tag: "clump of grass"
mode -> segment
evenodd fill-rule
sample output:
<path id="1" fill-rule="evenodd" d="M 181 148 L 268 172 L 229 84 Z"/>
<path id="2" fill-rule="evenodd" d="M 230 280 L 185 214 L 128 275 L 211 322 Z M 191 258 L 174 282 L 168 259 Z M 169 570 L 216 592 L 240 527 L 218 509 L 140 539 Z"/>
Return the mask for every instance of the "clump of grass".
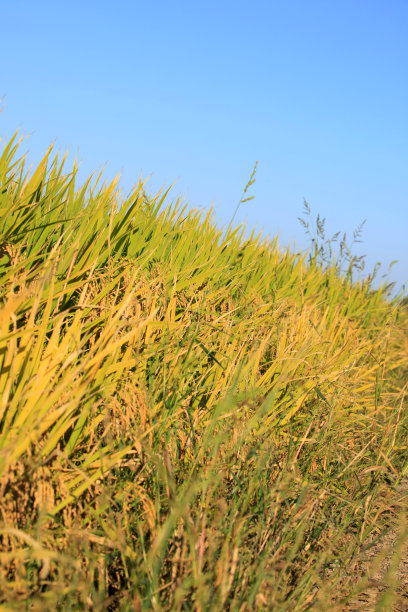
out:
<path id="1" fill-rule="evenodd" d="M 389 299 L 386 286 L 373 290 L 368 283 L 356 283 L 335 264 L 324 270 L 315 257 L 295 254 L 257 236 L 244 237 L 245 228 L 230 226 L 225 234 L 215 225 L 212 210 L 206 215 L 169 198 L 168 192 L 150 196 L 141 180 L 127 199 L 120 200 L 116 181 L 99 186 L 99 180 L 77 187 L 75 167 L 68 175 L 50 150 L 32 174 L 25 174 L 15 138 L 6 144 L 0 160 L 0 362 L 0 491 L 3 502 L 0 523 L 0 603 L 31 605 L 31 609 L 160 610 L 199 610 L 306 609 L 322 598 L 329 571 L 333 594 L 362 545 L 388 521 L 390 486 L 404 470 L 406 416 L 403 379 L 406 368 L 406 311 Z"/>
<path id="2" fill-rule="evenodd" d="M 366 220 L 362 221 L 353 232 L 353 238 L 350 244 L 346 234 L 339 231 L 328 238 L 326 228 L 326 219 L 318 214 L 314 220 L 308 202 L 304 200 L 303 216 L 298 219 L 310 240 L 311 246 L 309 253 L 309 263 L 314 262 L 327 271 L 333 266 L 338 277 L 344 276 L 347 280 L 364 282 L 369 287 L 373 287 L 382 263 L 377 262 L 373 270 L 362 280 L 362 275 L 366 265 L 366 254 L 358 255 L 355 252 L 356 245 L 362 243 L 362 234 Z M 384 294 L 390 296 L 395 288 L 395 282 L 382 283 L 382 290 Z M 388 278 L 392 268 L 398 261 L 393 260 L 389 265 L 388 272 L 382 275 L 383 280 Z"/>
<path id="3" fill-rule="evenodd" d="M 311 241 L 311 248 L 309 256 L 310 261 L 315 260 L 323 267 L 327 269 L 334 264 L 336 271 L 339 276 L 344 274 L 346 278 L 352 280 L 354 271 L 358 273 L 363 271 L 365 267 L 365 255 L 356 255 L 354 251 L 356 244 L 362 243 L 362 233 L 366 220 L 360 223 L 358 227 L 353 231 L 353 239 L 350 245 L 347 241 L 347 234 L 343 233 L 342 238 L 340 230 L 331 236 L 333 237 L 327 237 L 326 230 L 326 219 L 321 217 L 319 213 L 314 222 L 309 204 L 304 199 L 304 206 L 303 217 L 299 217 L 298 219 Z M 339 243 L 339 247 L 336 254 L 335 249 L 335 243 Z"/>

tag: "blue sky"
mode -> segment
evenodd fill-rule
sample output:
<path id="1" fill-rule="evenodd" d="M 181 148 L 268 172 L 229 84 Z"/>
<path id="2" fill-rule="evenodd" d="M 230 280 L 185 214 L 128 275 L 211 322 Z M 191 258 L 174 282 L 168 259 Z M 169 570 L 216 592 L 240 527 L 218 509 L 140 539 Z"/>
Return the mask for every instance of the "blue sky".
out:
<path id="1" fill-rule="evenodd" d="M 105 178 L 110 179 L 120 172 L 123 191 L 127 193 L 143 172 L 153 192 L 176 181 L 172 196 L 183 195 L 192 207 L 208 208 L 213 202 L 219 225 L 227 225 L 255 163 L 259 159 L 257 180 L 251 192 L 256 198 L 242 206 L 236 218 L 273 236 L 279 233 L 281 244 L 307 248 L 308 241 L 298 221 L 305 197 L 314 212 L 326 217 L 329 234 L 339 230 L 350 232 L 366 218 L 362 243 L 355 252 L 367 255 L 367 272 L 380 260 L 385 271 L 391 260 L 398 260 L 390 275 L 399 287 L 408 280 L 408 0 L 343 0 L 337 3 L 318 0 L 169 2 L 107 1 L 58 2 L 15 0 L 2 5 L 2 40 L 3 58 L 0 69 L 0 92 L 4 107 L 0 117 L 0 136 L 9 137 L 18 128 L 30 136 L 23 146 L 35 163 L 53 140 L 61 151 L 69 149 L 71 162 L 78 151 L 83 179 L 106 163 Z"/>

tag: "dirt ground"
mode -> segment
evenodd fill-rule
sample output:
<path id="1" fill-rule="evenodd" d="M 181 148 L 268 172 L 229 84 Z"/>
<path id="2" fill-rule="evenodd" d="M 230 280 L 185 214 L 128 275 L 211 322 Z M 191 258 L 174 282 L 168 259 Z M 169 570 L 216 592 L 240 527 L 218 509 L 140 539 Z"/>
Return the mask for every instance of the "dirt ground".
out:
<path id="1" fill-rule="evenodd" d="M 339 607 L 334 606 L 333 610 L 344 610 L 348 612 L 408 612 L 408 476 L 401 481 L 395 492 L 395 498 L 392 503 L 392 508 L 395 513 L 395 526 L 381 537 L 365 554 L 358 562 L 356 566 L 356 575 L 363 573 L 366 578 L 357 581 L 356 586 L 359 593 L 352 597 L 347 603 Z M 354 587 L 352 579 L 348 586 Z"/>

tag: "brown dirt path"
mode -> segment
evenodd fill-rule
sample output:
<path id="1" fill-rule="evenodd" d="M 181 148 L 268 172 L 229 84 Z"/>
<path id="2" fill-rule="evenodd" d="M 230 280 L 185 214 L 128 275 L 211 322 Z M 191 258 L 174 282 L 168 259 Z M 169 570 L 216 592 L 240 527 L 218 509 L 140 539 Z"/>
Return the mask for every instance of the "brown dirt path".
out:
<path id="1" fill-rule="evenodd" d="M 351 598 L 343 607 L 338 608 L 334 605 L 334 610 L 344 610 L 348 612 L 408 612 L 408 477 L 405 477 L 396 489 L 392 507 L 396 517 L 394 527 L 378 540 L 356 564 L 356 574 L 364 576 L 363 580 L 358 579 L 357 584 L 359 593 Z M 353 589 L 353 580 L 349 584 Z"/>

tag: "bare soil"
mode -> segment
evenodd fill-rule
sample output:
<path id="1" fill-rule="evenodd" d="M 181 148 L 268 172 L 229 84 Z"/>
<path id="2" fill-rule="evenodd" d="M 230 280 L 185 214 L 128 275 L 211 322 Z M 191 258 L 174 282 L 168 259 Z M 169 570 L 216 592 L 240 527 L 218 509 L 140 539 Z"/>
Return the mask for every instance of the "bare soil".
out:
<path id="1" fill-rule="evenodd" d="M 344 610 L 348 612 L 381 612 L 408 612 L 408 519 L 407 515 L 408 507 L 408 478 L 404 478 L 395 490 L 395 496 L 392 501 L 391 509 L 395 517 L 392 528 L 378 539 L 355 564 L 355 572 L 356 580 L 351 579 L 347 581 L 351 592 L 357 593 L 340 607 L 333 605 L 333 610 Z"/>

